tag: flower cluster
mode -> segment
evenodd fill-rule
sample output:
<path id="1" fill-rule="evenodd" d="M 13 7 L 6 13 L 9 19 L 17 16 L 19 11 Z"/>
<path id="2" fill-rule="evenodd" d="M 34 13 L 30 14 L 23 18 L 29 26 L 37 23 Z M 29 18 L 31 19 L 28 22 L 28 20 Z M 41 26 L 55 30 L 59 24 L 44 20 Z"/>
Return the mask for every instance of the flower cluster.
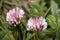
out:
<path id="1" fill-rule="evenodd" d="M 24 11 L 21 9 L 17 7 L 11 10 L 9 10 L 9 12 L 7 14 L 7 18 L 6 18 L 9 23 L 10 24 L 14 26 L 18 25 L 20 22 L 20 21 L 22 18 L 24 14 Z"/>
<path id="2" fill-rule="evenodd" d="M 45 30 L 47 27 L 47 23 L 45 19 L 46 18 L 41 17 L 39 18 L 31 18 L 28 20 L 28 24 L 26 25 L 28 26 L 27 29 L 29 31 L 36 31 L 39 30 L 37 31 Z"/>
<path id="3" fill-rule="evenodd" d="M 46 18 L 41 17 L 39 18 L 31 18 L 28 20 L 27 27 L 28 25 L 27 30 L 30 31 L 38 31 L 45 30 L 47 27 L 47 23 L 45 19 Z M 24 14 L 24 11 L 21 9 L 17 7 L 11 10 L 7 13 L 7 20 L 9 23 L 10 24 L 14 26 L 20 25 L 19 24 Z"/>

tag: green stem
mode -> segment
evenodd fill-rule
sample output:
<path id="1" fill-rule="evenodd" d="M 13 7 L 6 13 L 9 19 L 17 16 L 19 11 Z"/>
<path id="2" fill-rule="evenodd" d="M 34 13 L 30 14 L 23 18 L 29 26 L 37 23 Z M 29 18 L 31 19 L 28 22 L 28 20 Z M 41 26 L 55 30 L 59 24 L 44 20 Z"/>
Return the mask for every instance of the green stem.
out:
<path id="1" fill-rule="evenodd" d="M 6 1 L 3 2 L 10 5 L 19 6 L 21 5 L 14 3 Z"/>
<path id="2" fill-rule="evenodd" d="M 38 40 L 38 34 L 37 33 L 39 32 L 36 32 L 36 40 Z"/>
<path id="3" fill-rule="evenodd" d="M 46 17 L 46 16 L 50 10 L 52 8 L 48 8 L 48 9 L 45 14 L 44 17 Z"/>

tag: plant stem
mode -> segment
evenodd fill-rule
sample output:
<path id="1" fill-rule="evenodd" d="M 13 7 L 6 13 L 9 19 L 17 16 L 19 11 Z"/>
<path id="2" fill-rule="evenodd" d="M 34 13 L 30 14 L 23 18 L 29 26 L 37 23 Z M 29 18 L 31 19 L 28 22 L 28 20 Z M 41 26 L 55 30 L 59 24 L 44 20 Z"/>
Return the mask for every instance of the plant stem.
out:
<path id="1" fill-rule="evenodd" d="M 14 3 L 6 1 L 3 2 L 10 5 L 19 6 L 21 5 Z"/>
<path id="2" fill-rule="evenodd" d="M 46 17 L 46 16 L 50 10 L 52 8 L 48 8 L 48 9 L 45 14 L 44 17 Z"/>

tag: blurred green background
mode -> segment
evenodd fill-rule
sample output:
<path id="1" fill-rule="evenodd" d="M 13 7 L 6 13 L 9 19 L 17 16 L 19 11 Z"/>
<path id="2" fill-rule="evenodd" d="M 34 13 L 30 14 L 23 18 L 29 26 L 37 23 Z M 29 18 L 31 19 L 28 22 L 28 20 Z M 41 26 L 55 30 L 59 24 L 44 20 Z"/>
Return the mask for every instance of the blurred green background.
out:
<path id="1" fill-rule="evenodd" d="M 60 9 L 59 11 L 60 5 L 60 0 L 0 0 L 0 40 L 35 40 L 37 39 L 33 39 L 35 35 L 35 33 L 26 32 L 26 29 L 27 25 L 26 27 L 27 21 L 30 17 L 38 17 L 42 16 L 45 17 L 48 23 L 48 27 L 46 31 L 41 32 L 39 37 L 38 40 L 60 40 Z M 21 23 L 22 28 L 20 29 L 24 29 L 22 31 L 23 37 L 21 38 L 20 34 L 19 36 L 19 32 L 18 32 L 20 27 L 18 28 L 19 27 L 15 28 L 10 25 L 9 24 L 6 20 L 6 13 L 10 10 L 16 7 L 19 7 L 23 9 L 24 9 L 25 13 L 25 15 L 22 21 L 22 25 Z M 32 3 L 32 1 L 33 1 L 33 2 Z"/>

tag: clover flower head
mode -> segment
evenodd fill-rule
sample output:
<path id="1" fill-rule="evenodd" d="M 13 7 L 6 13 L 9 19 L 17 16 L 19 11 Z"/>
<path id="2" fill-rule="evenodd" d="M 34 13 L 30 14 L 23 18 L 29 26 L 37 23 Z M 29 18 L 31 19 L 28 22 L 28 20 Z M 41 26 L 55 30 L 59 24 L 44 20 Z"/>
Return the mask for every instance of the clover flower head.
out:
<path id="1" fill-rule="evenodd" d="M 47 27 L 47 23 L 45 19 L 46 18 L 41 17 L 39 18 L 30 18 L 28 21 L 27 27 L 28 25 L 27 30 L 30 31 L 38 31 L 45 30 Z"/>
<path id="2" fill-rule="evenodd" d="M 20 22 L 24 14 L 24 11 L 18 7 L 15 7 L 17 8 L 13 8 L 12 10 L 8 10 L 10 11 L 8 12 L 6 18 L 9 23 L 10 24 L 14 26 L 18 25 Z"/>

